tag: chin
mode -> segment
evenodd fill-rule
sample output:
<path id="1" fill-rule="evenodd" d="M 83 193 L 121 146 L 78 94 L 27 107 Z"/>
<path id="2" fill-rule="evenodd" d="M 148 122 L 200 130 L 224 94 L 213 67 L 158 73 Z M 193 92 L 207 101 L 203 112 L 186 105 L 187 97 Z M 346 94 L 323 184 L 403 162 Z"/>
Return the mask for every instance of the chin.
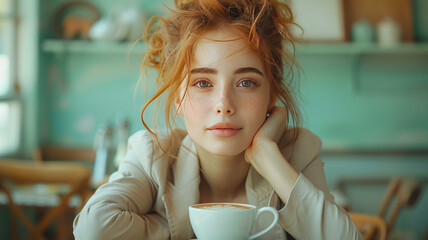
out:
<path id="1" fill-rule="evenodd" d="M 220 146 L 216 146 L 213 144 L 214 145 L 207 146 L 206 150 L 211 153 L 218 156 L 224 156 L 231 157 L 239 155 L 243 153 L 249 146 L 249 145 L 244 146 L 242 145 L 238 146 L 231 144 L 227 144 L 225 145 L 221 144 Z"/>
<path id="2" fill-rule="evenodd" d="M 195 134 L 192 134 L 192 132 L 189 132 L 190 137 L 196 145 L 197 145 L 205 151 L 211 154 L 219 156 L 231 157 L 239 155 L 245 152 L 245 151 L 251 144 L 252 138 L 243 137 L 227 138 L 222 139 L 220 138 L 214 138 L 211 136 L 206 137 Z"/>

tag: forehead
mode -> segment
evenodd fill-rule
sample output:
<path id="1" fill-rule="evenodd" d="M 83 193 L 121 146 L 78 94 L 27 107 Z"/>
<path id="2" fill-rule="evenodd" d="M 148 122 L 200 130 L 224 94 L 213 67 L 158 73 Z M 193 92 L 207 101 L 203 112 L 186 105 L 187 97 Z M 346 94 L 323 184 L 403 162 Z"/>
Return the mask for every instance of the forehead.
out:
<path id="1" fill-rule="evenodd" d="M 214 28 L 216 29 L 209 30 L 203 33 L 198 41 L 196 42 L 194 56 L 191 64 L 191 68 L 204 67 L 218 68 L 227 70 L 228 69 L 233 69 L 244 67 L 253 67 L 257 68 L 261 71 L 263 71 L 261 62 L 256 52 L 250 49 L 246 39 L 235 30 L 230 28 Z"/>

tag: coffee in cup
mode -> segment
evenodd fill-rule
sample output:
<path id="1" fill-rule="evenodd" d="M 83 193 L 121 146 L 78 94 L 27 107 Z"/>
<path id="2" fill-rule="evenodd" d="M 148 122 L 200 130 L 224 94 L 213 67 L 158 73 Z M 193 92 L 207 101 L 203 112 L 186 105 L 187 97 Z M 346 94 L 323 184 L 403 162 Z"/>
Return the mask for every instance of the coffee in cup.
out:
<path id="1" fill-rule="evenodd" d="M 196 204 L 189 207 L 189 215 L 192 227 L 198 240 L 216 240 L 220 239 L 225 240 L 241 240 L 253 239 L 262 235 L 272 229 L 278 220 L 278 211 L 271 207 L 264 207 L 257 210 L 256 206 L 247 204 L 229 203 L 205 203 L 203 204 Z M 273 222 L 265 229 L 252 235 L 251 234 L 252 229 L 259 216 L 262 212 L 271 212 L 274 216 Z"/>

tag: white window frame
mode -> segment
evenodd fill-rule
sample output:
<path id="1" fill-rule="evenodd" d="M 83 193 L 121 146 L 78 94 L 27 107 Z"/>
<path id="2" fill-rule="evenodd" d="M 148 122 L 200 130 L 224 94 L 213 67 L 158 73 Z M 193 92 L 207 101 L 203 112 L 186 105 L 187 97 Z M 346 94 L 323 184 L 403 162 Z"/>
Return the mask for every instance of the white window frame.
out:
<path id="1" fill-rule="evenodd" d="M 22 101 L 19 94 L 19 87 L 17 79 L 17 60 L 18 56 L 17 47 L 18 37 L 17 39 L 18 29 L 18 0 L 0 0 L 7 2 L 6 5 L 10 6 L 10 12 L 0 13 L 0 20 L 5 22 L 10 21 L 10 32 L 6 33 L 6 44 L 5 52 L 9 59 L 9 88 L 6 93 L 0 95 L 0 103 L 7 103 L 11 110 L 8 122 L 10 124 L 7 130 L 10 137 L 6 141 L 12 145 L 6 150 L 0 148 L 0 156 L 16 154 L 20 150 L 21 146 L 22 112 Z"/>

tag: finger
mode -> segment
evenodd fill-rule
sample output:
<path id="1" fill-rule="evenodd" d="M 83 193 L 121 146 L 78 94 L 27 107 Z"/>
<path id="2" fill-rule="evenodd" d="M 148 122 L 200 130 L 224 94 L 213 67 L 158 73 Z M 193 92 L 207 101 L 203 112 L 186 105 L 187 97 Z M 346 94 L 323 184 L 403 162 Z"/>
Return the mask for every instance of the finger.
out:
<path id="1" fill-rule="evenodd" d="M 287 112 L 285 108 L 286 107 L 275 107 L 268 121 L 272 121 L 269 124 L 270 128 L 266 131 L 270 133 L 268 133 L 272 138 L 275 142 L 278 142 L 284 131 L 286 130 L 287 126 Z"/>

